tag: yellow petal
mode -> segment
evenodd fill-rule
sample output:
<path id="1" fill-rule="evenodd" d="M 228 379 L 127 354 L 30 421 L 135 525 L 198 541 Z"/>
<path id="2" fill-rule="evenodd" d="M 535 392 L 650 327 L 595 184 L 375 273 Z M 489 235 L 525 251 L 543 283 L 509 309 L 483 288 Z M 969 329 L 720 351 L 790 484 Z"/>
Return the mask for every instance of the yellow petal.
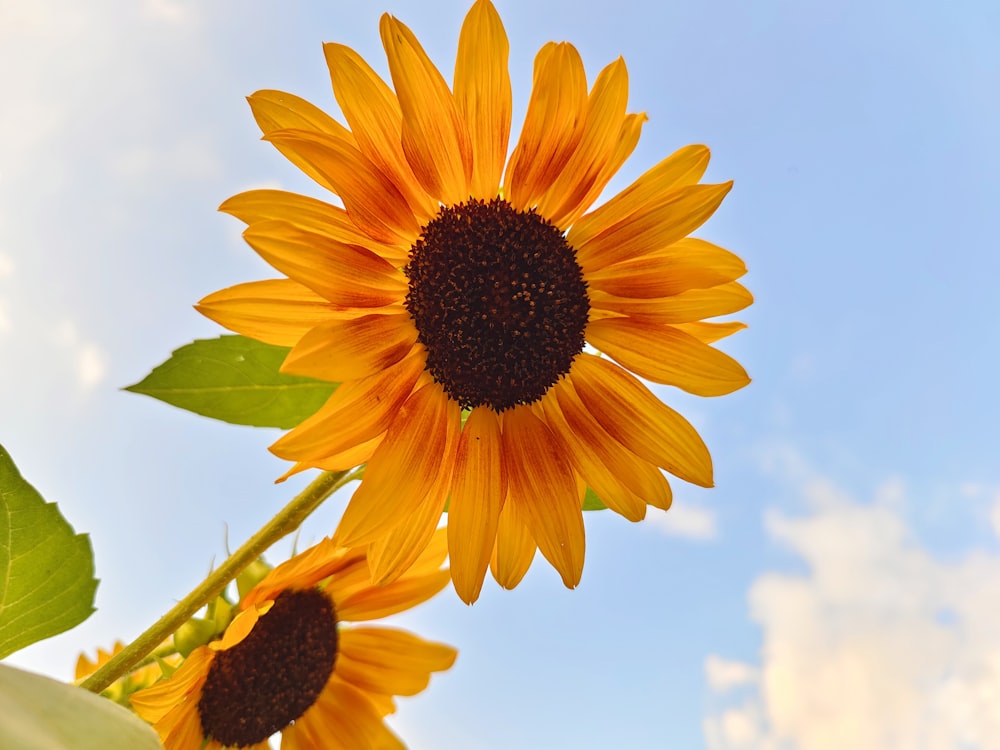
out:
<path id="1" fill-rule="evenodd" d="M 731 322 L 696 322 L 675 324 L 674 327 L 686 333 L 707 344 L 713 343 L 737 332 L 747 328 L 746 324 L 739 322 L 733 321 Z"/>
<path id="2" fill-rule="evenodd" d="M 446 529 L 440 527 L 434 533 L 430 541 L 417 559 L 404 574 L 390 584 L 379 586 L 372 585 L 371 572 L 365 551 L 363 571 L 353 569 L 347 574 L 341 570 L 327 583 L 326 591 L 334 600 L 339 619 L 346 621 L 373 620 L 400 612 L 422 603 L 440 591 L 447 583 L 450 578 L 448 571 L 441 568 L 447 556 L 447 540 Z"/>
<path id="3" fill-rule="evenodd" d="M 384 434 L 338 453 L 308 462 L 298 462 L 275 482 L 280 483 L 297 474 L 310 469 L 320 469 L 328 471 L 345 471 L 366 463 L 371 457 L 383 438 Z"/>
<path id="4" fill-rule="evenodd" d="M 370 237 L 383 243 L 409 246 L 419 235 L 420 226 L 409 206 L 394 184 L 351 142 L 320 132 L 301 130 L 279 130 L 264 137 L 287 154 L 294 154 L 299 161 L 309 164 L 314 172 L 320 176 L 319 183 L 340 197 L 351 220 Z"/>
<path id="5" fill-rule="evenodd" d="M 244 233 L 245 240 L 268 263 L 289 277 L 308 287 L 334 304 L 343 307 L 378 307 L 403 302 L 408 287 L 405 277 L 386 260 L 361 247 L 340 242 L 321 235 L 308 232 L 282 221 L 267 221 L 253 224 Z"/>
<path id="6" fill-rule="evenodd" d="M 168 738 L 164 740 L 164 746 L 169 747 L 173 750 L 200 750 L 204 747 L 204 750 L 213 750 L 210 742 L 207 746 L 203 746 L 204 738 L 200 718 L 192 706 L 187 706 L 185 711 L 182 706 L 181 720 L 171 728 Z"/>
<path id="7" fill-rule="evenodd" d="M 606 229 L 591 240 L 581 245 L 568 240 L 577 250 L 579 263 L 587 275 L 613 263 L 624 261 L 658 251 L 680 240 L 699 227 L 713 214 L 731 188 L 732 182 L 719 185 L 694 185 L 678 188 L 661 201 Z"/>
<path id="8" fill-rule="evenodd" d="M 511 125 L 512 97 L 508 66 L 509 44 L 500 18 L 492 4 L 487 0 L 478 0 L 469 11 L 463 24 L 459 40 L 454 82 L 456 104 L 468 128 L 473 156 L 472 195 L 479 198 L 489 198 L 497 194 L 506 158 Z"/>
<path id="9" fill-rule="evenodd" d="M 505 502 L 499 517 L 496 540 L 490 562 L 491 572 L 499 585 L 507 589 L 514 589 L 529 569 L 537 547 L 521 517 L 522 513 L 511 503 Z"/>
<path id="10" fill-rule="evenodd" d="M 504 413 L 502 427 L 504 463 L 509 483 L 509 492 L 506 504 L 514 503 L 541 552 L 557 570 L 566 586 L 572 588 L 579 584 L 584 561 L 585 543 L 582 513 L 573 473 L 548 427 L 527 408 L 518 406 Z"/>
<path id="11" fill-rule="evenodd" d="M 456 592 L 469 605 L 478 598 L 489 563 L 497 532 L 498 520 L 506 493 L 506 478 L 502 470 L 500 425 L 495 413 L 487 407 L 479 407 L 472 410 L 464 426 L 458 447 L 448 515 L 448 541 L 452 579 Z"/>
<path id="12" fill-rule="evenodd" d="M 386 431 L 395 414 L 410 395 L 424 366 L 424 358 L 421 352 L 414 352 L 397 363 L 368 377 L 342 383 L 320 410 L 277 441 L 271 448 L 272 452 L 283 458 L 301 461 L 317 461 L 361 444 Z"/>
<path id="13" fill-rule="evenodd" d="M 261 90 L 247 98 L 253 115 L 265 137 L 279 130 L 295 129 L 316 131 L 353 145 L 355 142 L 351 133 L 331 117 L 309 102 L 289 93 L 271 90 Z M 315 165 L 293 150 L 288 149 L 279 143 L 275 143 L 276 148 L 287 158 L 309 176 L 327 189 L 337 192 Z"/>
<path id="14" fill-rule="evenodd" d="M 589 288 L 620 297 L 646 298 L 667 297 L 693 289 L 705 289 L 736 280 L 746 273 L 746 266 L 738 256 L 709 242 L 694 238 L 684 238 L 660 251 L 604 267 L 587 275 Z"/>
<path id="15" fill-rule="evenodd" d="M 605 230 L 621 222 L 638 212 L 647 210 L 677 188 L 695 184 L 701 179 L 708 165 L 710 153 L 707 147 L 698 144 L 681 148 L 642 175 L 628 187 L 600 207 L 575 222 L 567 235 L 568 242 L 575 247 L 580 247 Z"/>
<path id="16" fill-rule="evenodd" d="M 384 315 L 373 314 L 345 320 L 332 319 L 312 329 L 294 346 L 281 367 L 282 372 L 309 376 L 333 382 L 341 382 L 373 375 L 398 362 L 410 352 L 416 342 L 417 333 L 409 314 L 403 313 Z"/>
<path id="17" fill-rule="evenodd" d="M 405 745 L 388 729 L 374 705 L 367 697 L 365 693 L 333 675 L 314 703 L 296 723 L 297 730 L 308 738 L 314 747 L 326 750 L 355 750 L 362 748 L 377 750 L 405 750 Z"/>
<path id="18" fill-rule="evenodd" d="M 409 243 L 385 244 L 374 239 L 356 225 L 344 209 L 307 196 L 276 190 L 262 189 L 245 192 L 231 197 L 220 206 L 219 210 L 230 214 L 248 224 L 270 220 L 285 221 L 311 233 L 319 234 L 342 243 L 363 247 L 393 263 L 397 267 L 403 265 L 408 257 Z"/>
<path id="19" fill-rule="evenodd" d="M 712 487 L 712 461 L 706 446 L 696 431 L 684 418 L 657 399 L 640 381 L 620 367 L 599 357 L 581 353 L 574 362 L 570 377 L 574 390 L 586 408 L 611 436 L 645 461 L 663 468 L 682 479 L 704 487 Z"/>
<path id="20" fill-rule="evenodd" d="M 542 47 L 535 59 L 532 91 L 520 137 L 508 164 L 504 180 L 506 198 L 516 209 L 526 209 L 534 205 L 562 171 L 578 145 L 582 136 L 587 105 L 587 84 L 583 63 L 577 50 L 571 44 L 550 42 Z"/>
<path id="21" fill-rule="evenodd" d="M 256 607 L 251 607 L 237 614 L 226 630 L 221 640 L 212 643 L 208 646 L 217 652 L 230 649 L 242 642 L 250 633 L 258 621 L 261 613 Z"/>
<path id="22" fill-rule="evenodd" d="M 380 32 L 403 117 L 402 130 L 402 147 L 417 179 L 431 197 L 448 206 L 468 199 L 472 170 L 472 153 L 468 133 L 446 82 L 409 29 L 395 18 L 385 14 L 381 19 Z"/>
<path id="23" fill-rule="evenodd" d="M 454 663 L 457 653 L 455 649 L 444 644 L 427 641 L 403 630 L 373 627 L 354 627 L 340 629 L 336 670 L 338 677 L 364 691 L 390 695 L 409 696 L 416 695 L 428 686 L 431 674 L 449 669 Z"/>
<path id="24" fill-rule="evenodd" d="M 750 380 L 742 366 L 730 356 L 671 326 L 648 323 L 630 318 L 594 320 L 587 327 L 586 338 L 592 345 L 611 356 L 623 366 L 642 377 L 660 383 L 676 386 L 690 393 L 702 396 L 715 396 L 728 394 L 748 384 Z"/>
<path id="25" fill-rule="evenodd" d="M 407 610 L 430 599 L 446 587 L 450 579 L 449 570 L 440 570 L 416 576 L 406 574 L 392 582 L 381 586 L 370 585 L 370 574 L 366 573 L 366 580 L 369 584 L 337 604 L 337 616 L 344 621 L 363 621 L 379 619 Z"/>
<path id="26" fill-rule="evenodd" d="M 195 648 L 181 666 L 170 678 L 161 680 L 151 687 L 131 694 L 130 701 L 137 714 L 150 723 L 158 722 L 189 696 L 199 691 L 205 680 L 210 666 L 215 657 L 215 652 L 205 647 Z"/>
<path id="27" fill-rule="evenodd" d="M 405 402 L 391 423 L 385 438 L 368 463 L 363 481 L 346 508 L 335 535 L 337 542 L 346 546 L 367 544 L 387 533 L 397 524 L 417 510 L 437 481 L 440 467 L 444 464 L 450 468 L 455 458 L 446 451 L 454 451 L 461 426 L 461 414 L 458 405 L 447 397 L 438 383 L 430 383 L 420 388 Z"/>
<path id="28" fill-rule="evenodd" d="M 329 43 L 323 46 L 331 77 L 334 93 L 361 151 L 388 176 L 404 197 L 422 226 L 437 213 L 437 205 L 420 186 L 404 154 L 401 141 L 402 117 L 398 100 L 390 88 L 355 51 L 344 45 Z"/>
<path id="29" fill-rule="evenodd" d="M 289 129 L 312 130 L 329 134 L 353 142 L 352 133 L 323 111 L 309 102 L 290 93 L 273 90 L 260 90 L 247 98 L 254 117 L 265 136 L 275 131 Z"/>
<path id="30" fill-rule="evenodd" d="M 331 305 L 327 300 L 295 281 L 287 279 L 275 279 L 241 284 L 218 291 L 204 298 L 195 307 L 198 311 L 228 329 L 272 345 L 289 347 L 294 346 L 307 331 L 326 320 L 331 313 Z"/>
<path id="31" fill-rule="evenodd" d="M 261 607 L 264 602 L 276 599 L 285 590 L 299 590 L 312 587 L 329 577 L 350 579 L 360 572 L 360 580 L 367 580 L 367 562 L 363 548 L 343 548 L 327 536 L 315 545 L 297 554 L 269 571 L 241 600 L 241 606 L 248 610 Z"/>
<path id="32" fill-rule="evenodd" d="M 565 229 L 582 210 L 581 205 L 603 173 L 607 164 L 614 154 L 625 119 L 628 94 L 628 81 L 627 70 L 623 60 L 619 58 L 602 70 L 597 79 L 589 98 L 580 141 L 569 160 L 538 202 L 538 212 L 558 227 Z"/>

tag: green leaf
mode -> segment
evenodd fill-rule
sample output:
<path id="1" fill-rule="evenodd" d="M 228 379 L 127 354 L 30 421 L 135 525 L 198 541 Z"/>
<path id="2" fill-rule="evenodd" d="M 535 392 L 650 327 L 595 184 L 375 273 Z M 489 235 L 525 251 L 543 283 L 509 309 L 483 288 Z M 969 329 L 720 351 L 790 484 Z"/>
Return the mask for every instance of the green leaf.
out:
<path id="1" fill-rule="evenodd" d="M 317 411 L 335 390 L 336 384 L 305 377 L 282 374 L 278 370 L 290 349 L 262 343 L 243 336 L 228 335 L 208 340 L 199 340 L 175 350 L 167 361 L 157 367 L 139 383 L 129 386 L 125 390 L 150 396 L 175 406 L 204 416 L 234 424 L 264 427 L 292 428 Z"/>
<path id="2" fill-rule="evenodd" d="M 0 445 L 0 659 L 28 645 L 76 626 L 92 613 L 97 581 L 94 577 L 93 555 L 88 534 L 76 534 L 54 503 L 46 503 L 34 488 L 23 479 L 6 450 Z"/>
<path id="3" fill-rule="evenodd" d="M 21 750 L 163 750 L 156 732 L 128 710 L 107 699 L 80 688 L 4 665 L 0 667 L 0 747 Z"/>
<path id="4" fill-rule="evenodd" d="M 582 509 L 585 511 L 591 511 L 608 509 L 607 507 L 590 487 L 588 487 L 583 502 Z"/>

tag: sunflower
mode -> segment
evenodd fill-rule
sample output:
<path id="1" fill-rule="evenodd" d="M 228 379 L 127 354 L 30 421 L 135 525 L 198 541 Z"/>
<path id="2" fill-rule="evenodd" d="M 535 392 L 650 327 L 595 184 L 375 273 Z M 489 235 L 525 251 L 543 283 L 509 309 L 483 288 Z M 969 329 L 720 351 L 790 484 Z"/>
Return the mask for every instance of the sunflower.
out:
<path id="1" fill-rule="evenodd" d="M 730 393 L 750 382 L 742 366 L 710 344 L 744 327 L 741 323 L 706 321 L 747 307 L 753 298 L 737 280 L 747 268 L 732 252 L 688 235 L 711 217 L 732 184 L 699 184 L 710 155 L 703 145 L 681 148 L 598 208 L 590 207 L 636 146 L 646 115 L 627 112 L 627 70 L 621 58 L 601 70 L 589 92 L 581 56 L 569 43 L 547 43 L 536 56 L 532 90 L 519 140 L 507 159 L 512 104 L 506 33 L 491 2 L 478 0 L 461 28 L 453 87 L 449 86 L 407 26 L 385 14 L 380 26 L 393 89 L 352 49 L 335 43 L 323 46 L 336 98 L 348 127 L 291 93 L 259 91 L 248 99 L 266 140 L 337 198 L 343 207 L 279 190 L 255 190 L 234 196 L 220 208 L 247 223 L 244 239 L 285 278 L 240 284 L 208 296 L 198 307 L 204 314 L 236 332 L 291 349 L 282 370 L 342 383 L 323 408 L 271 446 L 293 469 L 343 469 L 367 462 L 365 477 L 346 509 L 337 538 L 343 545 L 370 544 L 374 580 L 389 581 L 406 569 L 430 538 L 447 503 L 451 574 L 458 594 L 468 603 L 478 598 L 487 566 L 504 588 L 517 585 L 539 549 L 569 588 L 581 581 L 585 543 L 581 501 L 588 486 L 615 512 L 638 522 L 649 505 L 668 509 L 672 493 L 661 469 L 698 486 L 713 485 L 712 460 L 702 439 L 685 419 L 661 402 L 637 377 L 707 397 Z"/>
<path id="2" fill-rule="evenodd" d="M 271 571 L 242 599 L 240 612 L 219 640 L 194 650 L 172 676 L 130 697 L 136 713 L 153 724 L 167 750 L 219 750 L 225 747 L 268 749 L 268 739 L 280 731 L 282 750 L 350 750 L 405 747 L 382 720 L 395 709 L 393 696 L 417 694 L 427 686 L 431 673 L 451 668 L 457 652 L 451 647 L 423 640 L 405 631 L 383 627 L 345 626 L 341 623 L 376 619 L 408 609 L 430 598 L 448 584 L 449 572 L 440 567 L 446 557 L 447 536 L 442 528 L 407 573 L 389 585 L 373 588 L 364 548 L 341 548 L 328 538 Z"/>

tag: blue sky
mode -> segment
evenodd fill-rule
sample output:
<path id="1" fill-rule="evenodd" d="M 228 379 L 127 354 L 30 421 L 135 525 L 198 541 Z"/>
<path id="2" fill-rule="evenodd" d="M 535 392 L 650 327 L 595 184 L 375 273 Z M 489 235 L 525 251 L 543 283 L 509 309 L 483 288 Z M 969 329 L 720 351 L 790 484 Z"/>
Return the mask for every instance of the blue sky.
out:
<path id="1" fill-rule="evenodd" d="M 675 508 L 636 526 L 608 513 L 587 516 L 587 562 L 581 587 L 566 592 L 554 571 L 539 562 L 513 593 L 488 584 L 478 604 L 468 609 L 449 591 L 398 622 L 461 649 L 458 663 L 418 698 L 404 701 L 391 723 L 412 748 L 686 748 L 775 750 L 1000 748 L 1000 470 L 998 466 L 997 335 L 989 313 L 1000 272 L 995 220 L 1000 190 L 1000 6 L 970 2 L 673 2 L 655 10 L 650 3 L 497 2 L 511 45 L 516 130 L 524 113 L 534 52 L 549 39 L 573 41 L 590 75 L 621 54 L 630 73 L 630 109 L 649 114 L 640 144 L 610 189 L 619 189 L 682 144 L 704 142 L 714 150 L 707 180 L 735 179 L 735 190 L 699 234 L 744 256 L 757 303 L 741 316 L 751 327 L 723 345 L 746 365 L 755 382 L 734 396 L 704 401 L 662 388 L 661 397 L 694 421 L 714 453 L 717 488 L 707 491 L 675 483 Z M 190 308 L 205 293 L 271 274 L 239 237 L 240 225 L 214 209 L 236 191 L 265 186 L 320 193 L 259 137 L 243 97 L 262 87 L 289 90 L 335 112 L 320 43 L 347 42 L 384 72 L 376 22 L 386 10 L 407 22 L 449 78 L 466 2 L 305 3 L 41 0 L 0 6 L 0 439 L 28 479 L 94 542 L 100 584 L 97 613 L 80 628 L 14 655 L 9 661 L 67 679 L 78 652 L 134 636 L 193 586 L 210 565 L 261 525 L 305 480 L 274 486 L 285 465 L 265 450 L 278 433 L 220 425 L 118 389 L 140 379 L 176 347 L 220 332 Z M 301 532 L 304 542 L 330 533 L 344 504 L 339 497 L 320 510 Z"/>

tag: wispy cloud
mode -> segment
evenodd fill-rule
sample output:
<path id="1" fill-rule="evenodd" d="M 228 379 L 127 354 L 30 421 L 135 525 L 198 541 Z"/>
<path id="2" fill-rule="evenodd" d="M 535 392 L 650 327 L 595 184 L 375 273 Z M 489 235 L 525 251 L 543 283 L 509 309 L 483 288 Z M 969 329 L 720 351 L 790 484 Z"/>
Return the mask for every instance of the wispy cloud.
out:
<path id="1" fill-rule="evenodd" d="M 902 513 L 903 485 L 897 478 L 876 489 L 872 503 L 858 503 L 828 479 L 799 472 L 798 487 L 811 496 L 812 513 L 798 518 L 771 511 L 764 520 L 768 535 L 807 564 L 806 574 L 767 573 L 757 578 L 749 593 L 751 618 L 762 628 L 760 666 L 709 657 L 704 668 L 717 705 L 704 723 L 706 742 L 712 750 L 795 748 L 799 750 L 905 750 L 1000 749 L 1000 559 L 1000 555 L 979 550 L 961 559 L 938 559 L 919 544 Z M 994 507 L 995 521 L 1000 525 L 1000 497 Z M 734 697 L 729 691 L 740 685 L 750 686 L 739 693 Z"/>
<path id="2" fill-rule="evenodd" d="M 667 535 L 707 541 L 713 539 L 717 536 L 717 519 L 713 511 L 675 501 L 670 510 L 666 512 L 653 508 L 649 508 L 645 522 Z"/>
<path id="3" fill-rule="evenodd" d="M 66 320 L 57 327 L 55 336 L 58 343 L 67 349 L 72 357 L 71 362 L 77 383 L 82 389 L 89 390 L 98 385 L 104 380 L 108 372 L 108 358 L 104 350 L 96 344 L 81 337 L 74 323 Z"/>

